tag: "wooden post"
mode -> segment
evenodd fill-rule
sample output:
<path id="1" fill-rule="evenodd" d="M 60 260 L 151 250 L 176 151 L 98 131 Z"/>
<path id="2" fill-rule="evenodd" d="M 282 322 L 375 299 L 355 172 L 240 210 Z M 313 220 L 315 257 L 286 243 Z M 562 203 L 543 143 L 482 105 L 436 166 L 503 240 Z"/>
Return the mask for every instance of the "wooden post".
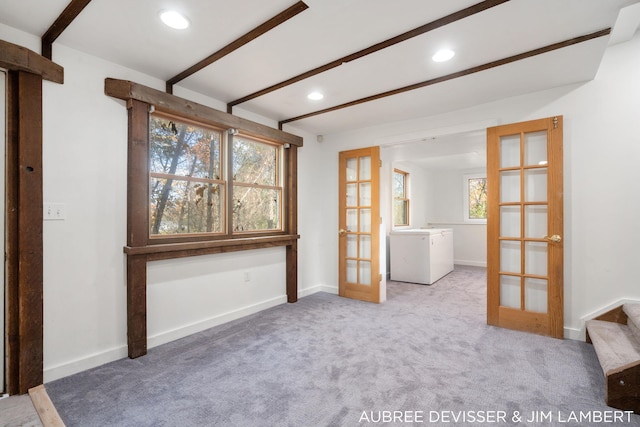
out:
<path id="1" fill-rule="evenodd" d="M 127 246 L 132 247 L 141 247 L 147 244 L 149 227 L 148 204 L 148 104 L 137 100 L 128 100 L 127 104 L 129 117 L 128 122 L 128 160 L 127 221 Z M 146 255 L 127 255 L 127 330 L 128 354 L 130 358 L 136 358 L 147 354 L 146 282 L 147 262 Z"/>
<path id="2" fill-rule="evenodd" d="M 6 188 L 7 206 L 6 222 L 9 232 L 7 238 L 7 291 L 8 311 L 7 315 L 8 349 L 7 369 L 8 373 L 8 390 L 10 394 L 22 394 L 43 382 L 43 269 L 42 158 L 42 77 L 25 71 L 10 71 L 8 75 L 7 142 L 7 184 Z"/>
<path id="3" fill-rule="evenodd" d="M 293 235 L 297 235 L 298 231 L 297 226 L 297 151 L 298 147 L 291 144 L 287 150 L 286 162 L 287 172 L 287 186 L 287 213 L 288 211 L 287 224 L 288 234 Z M 298 283 L 297 276 L 298 270 L 297 241 L 294 241 L 291 245 L 287 245 L 286 250 L 286 283 L 287 301 L 294 304 L 298 299 Z"/>

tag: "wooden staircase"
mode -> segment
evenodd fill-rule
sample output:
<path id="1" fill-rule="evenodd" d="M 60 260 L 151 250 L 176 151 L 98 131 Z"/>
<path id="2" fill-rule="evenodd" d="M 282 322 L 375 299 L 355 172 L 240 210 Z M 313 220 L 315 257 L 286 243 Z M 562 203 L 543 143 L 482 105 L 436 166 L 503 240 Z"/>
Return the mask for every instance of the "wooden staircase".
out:
<path id="1" fill-rule="evenodd" d="M 640 303 L 627 303 L 604 314 L 586 322 L 587 336 L 587 341 L 593 345 L 604 373 L 606 381 L 606 402 L 609 406 L 624 410 L 631 410 L 640 415 Z"/>

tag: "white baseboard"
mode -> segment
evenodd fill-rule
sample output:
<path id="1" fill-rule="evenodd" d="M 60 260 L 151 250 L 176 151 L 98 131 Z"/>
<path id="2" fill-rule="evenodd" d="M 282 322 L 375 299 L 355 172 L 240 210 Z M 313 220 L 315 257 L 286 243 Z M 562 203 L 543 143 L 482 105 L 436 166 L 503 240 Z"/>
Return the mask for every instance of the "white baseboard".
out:
<path id="1" fill-rule="evenodd" d="M 51 367 L 45 367 L 43 374 L 45 384 L 52 381 L 90 369 L 107 363 L 127 357 L 128 353 L 127 346 L 125 345 L 93 354 Z"/>
<path id="2" fill-rule="evenodd" d="M 212 317 L 198 322 L 186 325 L 148 337 L 147 344 L 148 348 L 152 348 L 187 336 L 246 316 L 287 302 L 287 298 L 285 294 L 265 301 L 218 315 Z M 117 360 L 127 357 L 128 351 L 126 344 L 102 352 L 96 353 L 64 363 L 44 369 L 44 382 L 46 383 L 108 363 Z"/>
<path id="3" fill-rule="evenodd" d="M 586 337 L 584 329 L 579 329 L 564 327 L 564 338 L 567 339 L 579 341 L 585 341 Z"/>
<path id="4" fill-rule="evenodd" d="M 485 261 L 462 260 L 458 260 L 454 259 L 454 265 L 463 265 L 468 266 L 483 267 L 487 268 L 487 262 Z"/>
<path id="5" fill-rule="evenodd" d="M 564 327 L 565 338 L 570 339 L 581 341 L 586 341 L 586 332 L 585 323 L 586 321 L 597 317 L 609 311 L 626 303 L 640 303 L 640 300 L 626 299 L 620 299 L 605 306 L 597 310 L 586 315 L 581 317 L 580 321 L 581 323 L 581 329 L 571 328 Z"/>
<path id="6" fill-rule="evenodd" d="M 277 297 L 225 313 L 197 322 L 179 327 L 169 331 L 165 331 L 155 335 L 148 337 L 148 348 L 152 348 L 175 340 L 237 319 L 253 314 L 258 312 L 287 302 L 286 294 Z"/>
<path id="7" fill-rule="evenodd" d="M 627 303 L 640 303 L 640 300 L 626 299 L 620 299 L 609 304 L 580 318 L 583 323 L 588 320 L 592 319 L 601 315 L 615 308 Z"/>
<path id="8" fill-rule="evenodd" d="M 338 287 L 333 286 L 321 285 L 317 285 L 310 288 L 302 289 L 304 290 L 299 290 L 298 294 L 299 298 L 305 297 L 313 294 L 319 292 L 325 292 L 334 294 L 338 294 Z"/>

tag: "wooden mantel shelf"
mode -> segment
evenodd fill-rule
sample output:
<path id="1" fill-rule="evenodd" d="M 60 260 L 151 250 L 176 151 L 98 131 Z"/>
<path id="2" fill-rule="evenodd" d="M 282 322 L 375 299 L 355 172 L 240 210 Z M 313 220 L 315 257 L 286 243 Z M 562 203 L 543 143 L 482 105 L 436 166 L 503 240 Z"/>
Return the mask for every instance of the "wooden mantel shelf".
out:
<path id="1" fill-rule="evenodd" d="M 139 255 L 146 255 L 148 261 L 154 260 L 167 259 L 227 252 L 291 245 L 299 239 L 300 235 L 291 235 L 288 234 L 284 235 L 230 239 L 209 241 L 179 243 L 157 244 L 142 246 L 125 246 L 123 251 L 127 254 L 132 256 Z"/>

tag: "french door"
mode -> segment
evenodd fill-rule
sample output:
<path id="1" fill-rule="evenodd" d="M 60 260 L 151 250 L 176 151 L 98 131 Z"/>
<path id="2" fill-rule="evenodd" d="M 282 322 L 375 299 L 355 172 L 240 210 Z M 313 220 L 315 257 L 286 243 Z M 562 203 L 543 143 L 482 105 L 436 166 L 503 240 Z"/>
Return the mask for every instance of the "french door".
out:
<path id="1" fill-rule="evenodd" d="M 562 116 L 488 128 L 487 135 L 488 217 L 487 222 L 488 257 L 487 270 L 487 323 L 492 325 L 560 338 L 564 336 L 563 329 L 563 202 Z"/>
<path id="2" fill-rule="evenodd" d="M 384 301 L 384 297 L 381 293 L 381 284 L 379 243 L 380 229 L 379 172 L 379 146 L 362 149 L 340 152 L 339 161 L 339 296 L 377 303 Z"/>

